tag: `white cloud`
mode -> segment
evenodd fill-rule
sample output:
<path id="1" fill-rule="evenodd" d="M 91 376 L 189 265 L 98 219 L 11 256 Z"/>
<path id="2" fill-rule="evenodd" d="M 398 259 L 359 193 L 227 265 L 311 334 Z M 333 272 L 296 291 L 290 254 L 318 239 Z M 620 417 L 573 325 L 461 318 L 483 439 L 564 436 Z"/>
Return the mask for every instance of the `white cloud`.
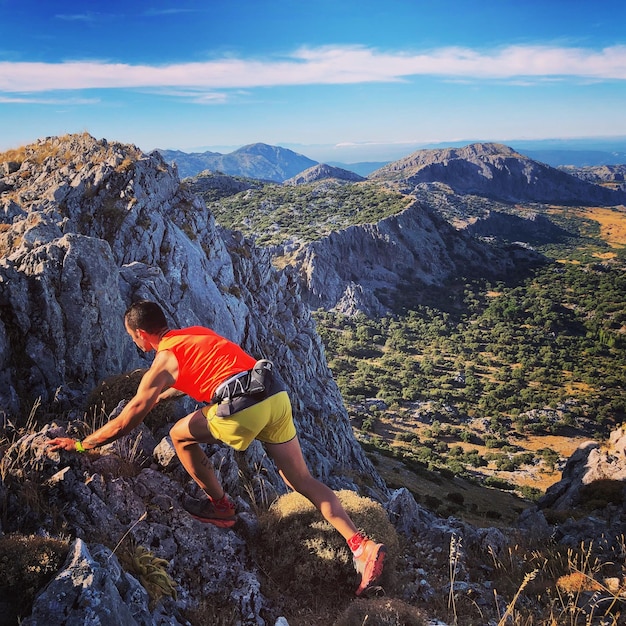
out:
<path id="1" fill-rule="evenodd" d="M 4 96 L 0 95 L 0 104 L 24 104 L 47 105 L 61 105 L 65 106 L 74 105 L 92 105 L 100 103 L 100 99 L 96 98 L 45 98 L 34 96 Z"/>
<path id="2" fill-rule="evenodd" d="M 59 63 L 0 62 L 0 93 L 29 93 L 59 90 L 129 88 L 176 88 L 196 90 L 208 90 L 314 84 L 338 84 L 405 81 L 411 76 L 426 75 L 469 80 L 484 79 L 499 80 L 565 77 L 601 80 L 626 80 L 626 46 L 615 46 L 597 50 L 578 48 L 535 46 L 511 46 L 488 52 L 464 48 L 446 48 L 420 53 L 398 52 L 382 52 L 364 47 L 338 47 L 304 48 L 279 59 L 243 59 L 229 58 L 200 62 L 163 65 L 138 65 L 85 61 L 71 61 Z"/>

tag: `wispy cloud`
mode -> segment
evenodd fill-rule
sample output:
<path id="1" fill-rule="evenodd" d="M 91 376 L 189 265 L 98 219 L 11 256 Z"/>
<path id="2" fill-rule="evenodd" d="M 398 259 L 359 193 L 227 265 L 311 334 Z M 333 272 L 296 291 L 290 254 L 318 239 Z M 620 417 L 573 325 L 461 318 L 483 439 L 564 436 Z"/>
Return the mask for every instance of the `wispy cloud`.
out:
<path id="1" fill-rule="evenodd" d="M 469 80 L 544 80 L 548 78 L 610 80 L 626 80 L 626 46 L 615 46 L 597 50 L 578 48 L 535 46 L 511 46 L 487 52 L 466 48 L 444 48 L 421 53 L 403 52 L 383 52 L 363 47 L 338 47 L 304 48 L 281 58 L 259 59 L 226 58 L 201 62 L 161 65 L 144 65 L 83 61 L 71 61 L 60 63 L 0 62 L 0 92 L 26 93 L 83 89 L 190 88 L 190 96 L 197 97 L 197 92 L 241 88 L 318 84 L 344 84 L 405 81 L 414 76 L 424 75 Z"/>
<path id="2" fill-rule="evenodd" d="M 79 22 L 94 23 L 99 21 L 103 18 L 102 14 L 89 11 L 84 13 L 68 14 L 59 14 L 55 15 L 55 18 L 60 20 L 74 22 Z"/>
<path id="3" fill-rule="evenodd" d="M 23 104 L 46 105 L 61 105 L 66 106 L 75 105 L 73 106 L 91 105 L 98 104 L 101 100 L 98 98 L 48 98 L 33 96 L 6 96 L 0 95 L 0 104 Z"/>
<path id="4" fill-rule="evenodd" d="M 188 8 L 179 8 L 157 9 L 147 9 L 143 14 L 150 17 L 169 16 L 179 14 L 183 14 L 199 12 L 201 11 L 200 9 Z"/>

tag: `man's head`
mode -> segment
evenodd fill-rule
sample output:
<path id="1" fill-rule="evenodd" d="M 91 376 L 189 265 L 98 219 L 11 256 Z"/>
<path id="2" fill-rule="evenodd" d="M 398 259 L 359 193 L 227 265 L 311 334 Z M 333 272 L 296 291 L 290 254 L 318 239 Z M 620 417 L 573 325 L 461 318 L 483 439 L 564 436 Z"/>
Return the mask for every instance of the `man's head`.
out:
<path id="1" fill-rule="evenodd" d="M 125 326 L 127 331 L 138 347 L 145 351 L 152 350 L 152 345 L 146 340 L 147 335 L 155 336 L 159 336 L 168 330 L 167 321 L 163 312 L 159 305 L 154 302 L 146 300 L 142 300 L 133 303 L 127 310 L 124 317 Z"/>

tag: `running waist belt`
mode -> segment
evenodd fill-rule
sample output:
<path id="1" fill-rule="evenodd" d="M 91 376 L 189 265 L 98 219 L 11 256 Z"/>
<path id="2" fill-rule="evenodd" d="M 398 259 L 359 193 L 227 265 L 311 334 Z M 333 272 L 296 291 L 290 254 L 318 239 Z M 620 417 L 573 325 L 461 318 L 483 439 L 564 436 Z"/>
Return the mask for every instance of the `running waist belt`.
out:
<path id="1" fill-rule="evenodd" d="M 235 375 L 219 385 L 214 394 L 212 401 L 214 403 L 218 403 L 238 397 L 245 396 L 253 396 L 262 394 L 270 384 L 271 380 L 271 373 L 273 369 L 273 363 L 265 359 L 261 359 L 255 363 L 253 368 Z"/>

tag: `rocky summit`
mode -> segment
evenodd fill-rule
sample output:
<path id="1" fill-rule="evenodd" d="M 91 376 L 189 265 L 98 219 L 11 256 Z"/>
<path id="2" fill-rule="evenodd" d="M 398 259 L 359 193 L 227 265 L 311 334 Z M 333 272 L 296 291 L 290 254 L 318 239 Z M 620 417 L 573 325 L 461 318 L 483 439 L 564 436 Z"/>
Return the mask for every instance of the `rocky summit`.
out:
<path id="1" fill-rule="evenodd" d="M 420 150 L 404 158 L 389 164 L 370 174 L 367 179 L 392 182 L 409 191 L 421 183 L 439 182 L 449 185 L 456 193 L 478 195 L 505 202 L 523 202 L 586 206 L 596 205 L 609 206 L 626 203 L 626 195 L 623 191 L 610 189 L 580 179 L 565 172 L 529 158 L 502 144 L 490 143 L 476 143 L 464 147 L 432 150 Z"/>
<path id="2" fill-rule="evenodd" d="M 74 408 L 100 381 L 112 375 L 149 365 L 127 338 L 122 315 L 131 301 L 145 297 L 160 302 L 174 328 L 204 324 L 242 345 L 249 353 L 276 361 L 292 391 L 300 420 L 337 425 L 322 436 L 315 427 L 311 445 L 325 458 L 329 450 L 341 462 L 356 454 L 364 471 L 372 469 L 353 439 L 342 402 L 324 359 L 322 345 L 291 271 L 274 271 L 267 252 L 255 249 L 236 234 L 222 237 L 204 203 L 185 188 L 157 152 L 147 156 L 131 146 L 93 139 L 88 135 L 44 139 L 11 156 L 4 167 L 0 241 L 0 363 L 0 410 L 7 418 L 26 413 L 35 401 L 56 403 L 60 408 Z M 317 461 L 331 473 L 333 463 Z"/>
<path id="3" fill-rule="evenodd" d="M 564 483 L 546 493 L 546 500 L 526 509 L 516 528 L 476 528 L 455 518 L 441 519 L 417 502 L 407 489 L 389 489 L 355 438 L 294 269 L 274 269 L 269 250 L 258 249 L 238 233 L 218 229 L 211 213 L 160 154 L 82 134 L 47 138 L 0 156 L 0 410 L 5 434 L 0 451 L 0 572 L 0 613 L 7 622 L 41 626 L 52 624 L 152 625 L 223 624 L 274 625 L 332 623 L 339 612 L 367 606 L 388 616 L 423 608 L 419 623 L 438 624 L 428 614 L 463 598 L 496 623 L 506 610 L 493 585 L 498 568 L 521 540 L 560 541 L 567 547 L 597 539 L 607 562 L 617 554 L 624 531 L 624 432 L 620 428 L 602 450 L 589 445 L 576 453 L 564 474 Z M 362 525 L 368 533 L 387 532 L 389 547 L 387 597 L 353 601 L 356 579 L 344 544 L 335 550 L 317 516 L 295 536 L 274 536 L 285 519 L 295 524 L 309 513 L 299 504 L 281 508 L 287 489 L 257 441 L 243 454 L 217 446 L 207 450 L 225 486 L 238 505 L 240 523 L 229 531 L 198 523 L 183 511 L 180 499 L 195 489 L 176 457 L 167 433 L 175 420 L 196 407 L 189 399 L 165 404 L 131 434 L 88 455 L 48 451 L 46 440 L 63 435 L 78 437 L 121 411 L 149 360 L 135 351 L 121 322 L 127 305 L 141 297 L 160 302 L 172 326 L 207 325 L 277 365 L 291 393 L 302 449 L 313 473 L 334 489 L 348 492 L 369 503 Z M 416 206 L 387 223 L 371 226 L 372 255 L 394 238 L 416 239 L 396 255 L 408 267 L 411 257 L 436 277 L 438 260 L 420 251 L 420 233 L 441 225 Z M 308 605 L 298 593 L 288 603 L 284 586 L 299 582 L 317 595 Z M 588 603 L 619 597 L 620 578 L 612 578 Z M 566 519 L 557 515 L 585 502 L 599 480 L 605 490 L 593 493 L 594 506 Z M 331 597 L 333 618 L 313 619 L 325 597 Z M 335 241 L 337 251 L 364 245 L 355 233 L 353 240 Z M 280 558 L 292 558 L 281 572 L 267 569 Z M 386 519 L 372 527 L 373 510 Z M 371 280 L 384 280 L 383 269 Z M 466 243 L 470 256 L 480 254 Z"/>

